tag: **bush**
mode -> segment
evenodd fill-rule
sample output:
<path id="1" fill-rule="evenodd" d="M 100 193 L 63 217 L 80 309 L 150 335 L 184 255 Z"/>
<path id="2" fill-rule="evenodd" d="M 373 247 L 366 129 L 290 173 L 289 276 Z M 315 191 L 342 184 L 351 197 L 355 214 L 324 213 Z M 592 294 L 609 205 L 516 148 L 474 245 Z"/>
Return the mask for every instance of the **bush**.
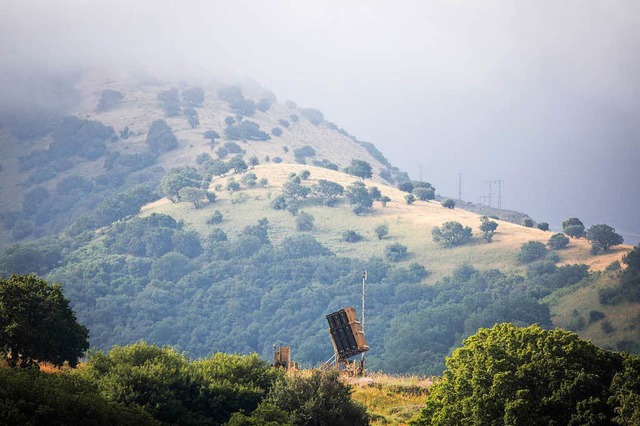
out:
<path id="1" fill-rule="evenodd" d="M 362 241 L 363 239 L 362 235 L 353 230 L 347 230 L 343 232 L 342 236 L 342 240 L 346 242 L 353 243 Z"/>
<path id="2" fill-rule="evenodd" d="M 442 201 L 442 206 L 449 209 L 454 209 L 456 204 L 454 200 L 449 198 L 446 198 L 446 199 Z"/>
<path id="3" fill-rule="evenodd" d="M 204 101 L 204 90 L 199 87 L 193 87 L 183 91 L 181 95 L 184 101 L 191 106 L 201 106 Z"/>
<path id="4" fill-rule="evenodd" d="M 465 227 L 460 223 L 456 221 L 449 221 L 444 223 L 441 227 L 434 227 L 432 230 L 432 238 L 434 242 L 439 243 L 446 247 L 452 247 L 461 245 L 467 243 L 472 238 L 472 229 L 469 227 Z"/>
<path id="5" fill-rule="evenodd" d="M 213 214 L 206 222 L 208 224 L 218 224 L 222 222 L 223 220 L 223 215 L 220 211 L 216 210 L 215 210 Z"/>
<path id="6" fill-rule="evenodd" d="M 312 147 L 307 145 L 300 148 L 294 149 L 293 153 L 296 161 L 304 164 L 307 157 L 312 157 L 316 155 L 315 151 Z"/>
<path id="7" fill-rule="evenodd" d="M 416 187 L 412 192 L 413 195 L 418 199 L 422 201 L 426 201 L 433 200 L 435 197 L 435 190 L 432 188 Z"/>
<path id="8" fill-rule="evenodd" d="M 378 239 L 381 240 L 386 236 L 387 236 L 389 232 L 389 228 L 388 225 L 384 224 L 379 224 L 374 230 L 375 233 Z"/>
<path id="9" fill-rule="evenodd" d="M 163 153 L 175 149 L 178 145 L 177 139 L 168 124 L 163 119 L 158 119 L 153 122 L 149 128 L 146 139 L 146 142 L 152 151 L 158 153 Z"/>
<path id="10" fill-rule="evenodd" d="M 280 119 L 279 122 L 280 125 L 286 128 L 288 128 L 290 125 L 289 121 L 288 121 L 284 119 Z"/>
<path id="11" fill-rule="evenodd" d="M 346 173 L 359 177 L 363 179 L 372 177 L 372 166 L 367 162 L 363 160 L 352 159 L 350 164 L 345 170 Z"/>
<path id="12" fill-rule="evenodd" d="M 123 93 L 113 90 L 106 89 L 102 92 L 101 97 L 98 103 L 96 108 L 97 112 L 102 112 L 114 109 L 121 105 L 121 102 L 124 97 Z"/>
<path id="13" fill-rule="evenodd" d="M 411 205 L 415 202 L 416 199 L 414 195 L 412 194 L 407 194 L 405 197 L 406 204 Z"/>
<path id="14" fill-rule="evenodd" d="M 604 224 L 597 224 L 599 225 L 594 225 L 589 228 L 586 233 L 586 237 L 591 243 L 591 253 L 596 254 L 601 251 L 609 251 L 611 247 L 624 243 L 623 237 L 615 232 L 615 229 L 608 225 Z"/>
<path id="15" fill-rule="evenodd" d="M 241 147 L 235 142 L 231 141 L 223 143 L 223 146 L 228 152 L 234 154 L 238 154 L 243 153 L 243 151 Z"/>
<path id="16" fill-rule="evenodd" d="M 495 231 L 498 227 L 498 223 L 490 220 L 486 217 L 483 217 L 481 224 L 479 228 L 483 233 L 483 237 L 487 242 L 491 242 Z"/>
<path id="17" fill-rule="evenodd" d="M 522 226 L 530 228 L 534 226 L 534 221 L 530 218 L 526 217 L 522 219 Z"/>
<path id="18" fill-rule="evenodd" d="M 549 224 L 546 222 L 541 222 L 537 224 L 537 228 L 543 231 L 548 231 L 549 229 Z"/>
<path id="19" fill-rule="evenodd" d="M 570 237 L 577 238 L 583 237 L 585 234 L 585 228 L 583 223 L 578 218 L 572 217 L 562 222 L 563 232 Z"/>
<path id="20" fill-rule="evenodd" d="M 387 259 L 391 261 L 396 262 L 400 261 L 407 257 L 408 250 L 407 247 L 399 243 L 394 243 L 389 245 L 385 249 L 385 255 Z"/>
<path id="21" fill-rule="evenodd" d="M 547 243 L 549 247 L 555 250 L 558 250 L 564 248 L 568 245 L 569 241 L 569 238 L 562 233 L 556 233 L 550 237 L 548 243 Z"/>
<path id="22" fill-rule="evenodd" d="M 264 141 L 267 141 L 271 139 L 269 135 L 266 132 L 262 131 L 257 123 L 247 120 L 240 121 L 242 122 L 229 125 L 224 132 L 227 137 L 232 140 Z"/>
<path id="23" fill-rule="evenodd" d="M 296 219 L 296 227 L 298 231 L 312 231 L 314 228 L 314 218 L 311 214 L 305 213 L 301 213 Z"/>
<path id="24" fill-rule="evenodd" d="M 281 129 L 278 127 L 273 127 L 271 131 L 272 135 L 276 136 L 277 137 L 281 136 L 283 133 L 282 129 Z"/>
<path id="25" fill-rule="evenodd" d="M 523 263 L 529 263 L 538 260 L 543 259 L 547 254 L 547 249 L 543 243 L 536 241 L 529 241 L 521 246 L 520 252 L 518 256 L 518 260 Z"/>
<path id="26" fill-rule="evenodd" d="M 591 310 L 589 314 L 589 324 L 596 322 L 604 318 L 605 318 L 606 315 L 602 312 L 597 310 Z"/>
<path id="27" fill-rule="evenodd" d="M 311 108 L 305 108 L 300 111 L 302 115 L 306 117 L 312 124 L 316 125 L 316 126 L 320 124 L 324 121 L 324 117 L 322 113 L 319 110 Z"/>

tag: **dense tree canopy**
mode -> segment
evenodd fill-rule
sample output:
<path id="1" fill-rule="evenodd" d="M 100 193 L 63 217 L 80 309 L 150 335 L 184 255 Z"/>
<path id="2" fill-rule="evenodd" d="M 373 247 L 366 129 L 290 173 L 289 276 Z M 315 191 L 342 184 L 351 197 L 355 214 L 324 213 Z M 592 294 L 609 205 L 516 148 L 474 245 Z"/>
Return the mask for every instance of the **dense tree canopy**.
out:
<path id="1" fill-rule="evenodd" d="M 535 325 L 523 329 L 511 324 L 499 324 L 490 329 L 482 329 L 464 341 L 464 346 L 456 350 L 448 360 L 444 378 L 430 390 L 426 405 L 415 425 L 486 424 L 504 425 L 527 424 L 543 425 L 554 424 L 589 424 L 598 425 L 631 424 L 630 419 L 639 419 L 640 409 L 631 402 L 637 402 L 640 380 L 629 377 L 640 364 L 637 357 L 626 356 L 598 348 L 589 342 L 581 340 L 575 334 L 558 329 L 547 331 Z M 625 377 L 631 378 L 630 383 L 623 382 Z"/>
<path id="2" fill-rule="evenodd" d="M 345 171 L 350 174 L 362 178 L 372 178 L 372 168 L 370 164 L 364 160 L 352 159 L 350 166 L 347 167 Z"/>
<path id="3" fill-rule="evenodd" d="M 52 285 L 34 275 L 12 275 L 8 279 L 0 280 L 0 350 L 9 365 L 25 367 L 40 362 L 49 362 L 55 365 L 61 365 L 66 361 L 73 367 L 88 348 L 88 330 L 77 322 L 75 315 L 63 294 L 60 285 Z"/>
<path id="4" fill-rule="evenodd" d="M 615 232 L 615 229 L 608 225 L 604 224 L 598 224 L 590 227 L 586 232 L 586 237 L 591 243 L 591 251 L 594 255 L 601 251 L 609 251 L 612 246 L 622 244 L 624 241 L 623 237 Z"/>
<path id="5" fill-rule="evenodd" d="M 452 247 L 464 244 L 470 240 L 472 236 L 472 231 L 470 227 L 463 227 L 463 225 L 456 221 L 449 221 L 444 223 L 441 227 L 434 227 L 432 230 L 432 235 L 433 241 L 441 244 L 447 247 Z"/>
<path id="6" fill-rule="evenodd" d="M 574 238 L 579 238 L 585 236 L 585 227 L 581 220 L 575 217 L 572 217 L 562 222 L 563 232 L 567 235 Z"/>

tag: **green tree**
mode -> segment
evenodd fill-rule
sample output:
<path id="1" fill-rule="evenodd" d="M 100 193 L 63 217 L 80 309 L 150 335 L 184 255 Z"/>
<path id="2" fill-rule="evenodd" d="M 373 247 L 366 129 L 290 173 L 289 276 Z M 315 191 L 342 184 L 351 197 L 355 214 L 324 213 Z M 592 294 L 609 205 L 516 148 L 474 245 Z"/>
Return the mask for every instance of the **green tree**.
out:
<path id="1" fill-rule="evenodd" d="M 618 245 L 623 243 L 623 237 L 615 232 L 615 229 L 608 225 L 604 224 L 598 224 L 590 227 L 586 232 L 586 239 L 591 242 L 591 251 L 594 255 L 601 251 L 609 251 L 612 246 Z"/>
<path id="2" fill-rule="evenodd" d="M 416 199 L 416 197 L 411 193 L 412 194 L 408 194 L 405 196 L 405 200 L 408 205 L 410 205 L 414 203 Z"/>
<path id="3" fill-rule="evenodd" d="M 391 198 L 385 195 L 383 195 L 380 199 L 381 203 L 383 207 L 386 207 L 387 203 L 391 201 L 392 201 Z"/>
<path id="4" fill-rule="evenodd" d="M 63 295 L 61 286 L 57 284 L 52 285 L 34 275 L 11 275 L 8 279 L 0 280 L 0 348 L 7 363 L 12 366 L 28 367 L 39 362 L 48 362 L 59 366 L 66 362 L 73 367 L 88 348 L 88 330 L 77 322 L 75 315 L 69 306 L 69 302 Z"/>
<path id="5" fill-rule="evenodd" d="M 397 262 L 403 260 L 407 255 L 408 251 L 407 247 L 399 243 L 392 243 L 394 244 L 387 245 L 385 249 L 385 255 L 390 261 Z"/>
<path id="6" fill-rule="evenodd" d="M 193 87 L 183 91 L 181 95 L 184 101 L 191 106 L 201 106 L 204 101 L 204 90 L 199 87 Z"/>
<path id="7" fill-rule="evenodd" d="M 171 128 L 163 119 L 159 119 L 152 122 L 147 134 L 146 141 L 152 151 L 156 153 L 161 153 L 175 149 L 178 145 L 177 139 L 173 133 Z"/>
<path id="8" fill-rule="evenodd" d="M 449 209 L 454 209 L 456 204 L 454 200 L 449 198 L 446 198 L 446 199 L 442 201 L 442 206 Z"/>
<path id="9" fill-rule="evenodd" d="M 522 219 L 522 226 L 530 228 L 534 226 L 535 223 L 534 222 L 531 218 L 527 217 L 526 217 Z"/>
<path id="10" fill-rule="evenodd" d="M 433 188 L 421 187 L 417 187 L 413 189 L 412 194 L 418 199 L 422 201 L 426 201 L 433 200 L 435 197 L 435 191 Z"/>
<path id="11" fill-rule="evenodd" d="M 549 229 L 549 224 L 546 222 L 541 222 L 537 224 L 538 229 L 542 230 L 543 231 L 548 231 Z"/>
<path id="12" fill-rule="evenodd" d="M 564 248 L 568 245 L 569 241 L 569 238 L 562 233 L 556 233 L 550 237 L 548 243 L 547 243 L 549 247 L 555 250 L 558 250 Z"/>
<path id="13" fill-rule="evenodd" d="M 434 242 L 439 243 L 446 247 L 452 247 L 464 244 L 470 240 L 472 236 L 472 230 L 469 226 L 465 227 L 460 223 L 456 221 L 449 221 L 444 223 L 441 227 L 434 227 L 432 230 L 432 238 Z"/>
<path id="14" fill-rule="evenodd" d="M 357 181 L 349 185 L 346 190 L 345 195 L 349 201 L 350 205 L 352 205 L 356 214 L 363 213 L 367 211 L 372 207 L 373 203 L 371 196 L 364 183 Z"/>
<path id="15" fill-rule="evenodd" d="M 228 166 L 229 168 L 234 170 L 235 173 L 241 173 L 247 170 L 248 166 L 245 161 L 244 161 L 240 155 L 235 155 L 230 161 L 229 159 Z"/>
<path id="16" fill-rule="evenodd" d="M 312 231 L 314 228 L 314 217 L 310 214 L 302 212 L 296 219 L 296 227 L 298 231 Z"/>
<path id="17" fill-rule="evenodd" d="M 378 239 L 381 240 L 386 236 L 388 235 L 389 229 L 388 225 L 384 224 L 379 224 L 374 230 L 375 233 Z"/>
<path id="18" fill-rule="evenodd" d="M 590 343 L 579 339 L 576 334 L 558 329 L 547 331 L 536 325 L 523 329 L 507 323 L 495 325 L 492 329 L 481 329 L 463 342 L 463 347 L 456 350 L 446 361 L 447 367 L 443 379 L 430 390 L 426 405 L 419 418 L 412 425 L 489 424 L 513 425 L 522 424 L 569 424 L 613 425 L 614 414 L 623 412 L 629 393 L 619 391 L 620 400 L 609 400 L 611 383 L 621 368 L 622 355 L 600 349 Z M 622 377 L 615 383 L 623 386 Z M 637 377 L 631 380 L 638 383 Z"/>
<path id="19" fill-rule="evenodd" d="M 345 171 L 349 174 L 359 177 L 363 179 L 372 177 L 372 168 L 370 164 L 364 160 L 352 159 L 350 166 L 347 167 Z"/>
<path id="20" fill-rule="evenodd" d="M 230 423 L 234 424 L 252 424 L 256 425 L 279 424 L 288 424 L 306 426 L 356 426 L 370 424 L 365 408 L 351 399 L 351 388 L 340 380 L 337 372 L 325 372 L 314 370 L 310 377 L 297 377 L 283 378 L 277 381 L 265 399 L 256 411 L 254 418 L 254 423 Z"/>
<path id="21" fill-rule="evenodd" d="M 179 190 L 178 197 L 181 201 L 192 203 L 196 209 L 200 208 L 205 200 L 207 200 L 207 193 L 204 189 L 198 188 L 188 187 L 184 187 Z"/>
<path id="22" fill-rule="evenodd" d="M 528 241 L 521 246 L 521 250 L 518 256 L 518 260 L 524 263 L 529 263 L 538 260 L 543 259 L 547 254 L 547 249 L 543 243 L 536 241 Z"/>
<path id="23" fill-rule="evenodd" d="M 363 239 L 362 235 L 357 232 L 353 230 L 347 230 L 343 232 L 342 236 L 342 240 L 346 242 L 353 243 L 358 242 L 363 240 Z"/>
<path id="24" fill-rule="evenodd" d="M 498 226 L 497 222 L 489 220 L 487 217 L 483 217 L 481 224 L 479 228 L 483 233 L 483 237 L 487 242 L 491 242 L 494 233 Z"/>
<path id="25" fill-rule="evenodd" d="M 341 196 L 344 192 L 344 187 L 336 182 L 330 181 L 324 179 L 320 179 L 317 185 L 313 189 L 316 196 L 322 199 L 323 202 L 328 206 L 333 206 L 337 200 L 337 197 Z"/>
<path id="26" fill-rule="evenodd" d="M 572 217 L 562 222 L 563 232 L 567 235 L 574 238 L 579 238 L 585 236 L 585 227 L 583 223 L 578 218 Z"/>
<path id="27" fill-rule="evenodd" d="M 162 179 L 160 183 L 160 189 L 163 195 L 167 197 L 172 201 L 175 202 L 180 198 L 179 193 L 182 189 L 187 187 L 192 188 L 200 188 L 202 185 L 202 177 L 196 168 L 189 167 L 177 167 L 171 169 Z"/>

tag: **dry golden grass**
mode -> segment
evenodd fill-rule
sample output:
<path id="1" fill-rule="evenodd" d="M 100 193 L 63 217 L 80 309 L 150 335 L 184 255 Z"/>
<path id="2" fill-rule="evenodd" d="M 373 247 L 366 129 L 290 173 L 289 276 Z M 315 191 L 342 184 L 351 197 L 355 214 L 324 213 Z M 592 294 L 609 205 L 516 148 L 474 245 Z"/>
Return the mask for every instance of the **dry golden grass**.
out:
<path id="1" fill-rule="evenodd" d="M 372 418 L 372 425 L 405 425 L 410 420 L 419 414 L 420 410 L 424 405 L 428 392 L 428 388 L 433 382 L 428 378 L 416 376 L 400 376 L 376 373 L 363 377 L 344 377 L 345 382 L 352 386 L 353 391 L 352 395 L 353 399 L 363 404 Z"/>

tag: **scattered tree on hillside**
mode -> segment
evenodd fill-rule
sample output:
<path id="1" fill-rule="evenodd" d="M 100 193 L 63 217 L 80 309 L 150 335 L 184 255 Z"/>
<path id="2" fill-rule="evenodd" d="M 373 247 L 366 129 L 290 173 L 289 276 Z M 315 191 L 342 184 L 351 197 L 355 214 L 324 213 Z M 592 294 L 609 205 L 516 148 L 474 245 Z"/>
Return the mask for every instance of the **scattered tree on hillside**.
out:
<path id="1" fill-rule="evenodd" d="M 632 424 L 631 417 L 640 415 L 639 400 L 640 380 L 635 376 L 640 370 L 640 358 L 600 349 L 589 342 L 580 339 L 576 334 L 558 329 L 547 331 L 536 325 L 523 329 L 504 322 L 489 329 L 481 329 L 463 342 L 463 347 L 456 350 L 446 361 L 447 367 L 443 380 L 431 388 L 424 408 L 414 425 L 486 424 Z"/>
<path id="2" fill-rule="evenodd" d="M 346 173 L 359 177 L 363 179 L 372 177 L 372 168 L 370 164 L 364 160 L 352 159 L 350 165 L 345 170 Z"/>
<path id="3" fill-rule="evenodd" d="M 369 192 L 366 188 L 365 184 L 359 181 L 356 181 L 349 185 L 346 190 L 345 194 L 350 203 L 353 207 L 353 211 L 357 214 L 362 214 L 368 211 L 372 207 L 373 201 Z"/>
<path id="4" fill-rule="evenodd" d="M 267 141 L 271 139 L 267 133 L 261 130 L 258 124 L 252 121 L 247 120 L 243 120 L 238 123 L 228 125 L 224 132 L 227 137 L 232 140 L 264 141 Z"/>
<path id="5" fill-rule="evenodd" d="M 42 362 L 49 362 L 60 367 L 66 361 L 72 366 L 76 365 L 78 360 L 88 348 L 88 330 L 77 322 L 75 315 L 69 306 L 69 302 L 63 295 L 61 286 L 57 284 L 52 285 L 34 275 L 12 275 L 8 278 L 0 281 L 0 348 L 7 363 L 11 366 L 27 367 Z"/>
<path id="6" fill-rule="evenodd" d="M 306 117 L 312 124 L 316 125 L 316 126 L 320 124 L 324 121 L 324 117 L 321 111 L 318 110 L 313 108 L 305 108 L 300 111 L 302 115 Z"/>
<path id="7" fill-rule="evenodd" d="M 521 250 L 518 256 L 518 260 L 524 263 L 529 263 L 538 260 L 543 259 L 547 254 L 547 249 L 543 243 L 536 241 L 529 241 L 521 246 Z"/>
<path id="8" fill-rule="evenodd" d="M 336 202 L 338 197 L 344 193 L 344 187 L 336 182 L 330 181 L 324 179 L 320 179 L 313 189 L 316 196 L 322 199 L 323 203 L 329 206 L 333 206 Z"/>
<path id="9" fill-rule="evenodd" d="M 363 236 L 357 232 L 353 230 L 347 230 L 343 232 L 342 236 L 342 240 L 346 242 L 352 243 L 359 242 L 363 240 Z"/>
<path id="10" fill-rule="evenodd" d="M 498 223 L 489 219 L 487 216 L 482 218 L 479 228 L 483 233 L 483 238 L 489 243 L 491 242 L 495 231 L 498 227 Z"/>
<path id="11" fill-rule="evenodd" d="M 568 245 L 569 241 L 569 238 L 562 233 L 556 233 L 550 237 L 548 243 L 547 243 L 549 247 L 555 250 L 558 250 L 564 248 Z"/>
<path id="12" fill-rule="evenodd" d="M 244 172 L 248 169 L 248 165 L 246 163 L 242 158 L 240 155 L 236 155 L 228 161 L 227 165 L 228 165 L 229 169 L 231 169 L 236 173 L 240 173 Z"/>
<path id="13" fill-rule="evenodd" d="M 541 222 L 537 224 L 537 228 L 543 231 L 548 231 L 549 229 L 549 224 L 546 222 Z"/>
<path id="14" fill-rule="evenodd" d="M 243 97 L 237 98 L 229 102 L 229 107 L 230 105 L 231 110 L 240 116 L 252 116 L 255 114 L 255 110 L 256 106 L 254 101 L 250 99 L 246 99 Z"/>
<path id="15" fill-rule="evenodd" d="M 407 194 L 405 197 L 406 204 L 410 205 L 414 203 L 416 199 L 414 195 L 412 194 Z"/>
<path id="16" fill-rule="evenodd" d="M 578 218 L 572 217 L 562 222 L 563 232 L 567 235 L 574 238 L 579 238 L 585 236 L 585 228 L 583 223 Z"/>
<path id="17" fill-rule="evenodd" d="M 178 115 L 181 112 L 179 99 L 178 95 L 178 91 L 176 88 L 164 91 L 158 93 L 157 98 L 167 117 L 173 117 Z"/>
<path id="18" fill-rule="evenodd" d="M 417 187 L 413 189 L 412 194 L 418 199 L 422 201 L 426 201 L 433 200 L 435 197 L 435 192 L 434 188 L 418 187 Z"/>
<path id="19" fill-rule="evenodd" d="M 296 219 L 296 227 L 298 231 L 312 231 L 314 228 L 314 217 L 310 214 L 302 212 Z"/>
<path id="20" fill-rule="evenodd" d="M 622 244 L 624 240 L 622 236 L 616 233 L 614 228 L 605 224 L 598 224 L 590 227 L 586 232 L 586 239 L 591 242 L 591 253 L 596 254 L 602 251 L 608 251 L 613 246 Z"/>
<path id="21" fill-rule="evenodd" d="M 154 120 L 149 128 L 146 139 L 146 142 L 149 146 L 152 152 L 161 153 L 175 149 L 178 145 L 177 139 L 174 134 L 170 126 L 162 119 Z"/>
<path id="22" fill-rule="evenodd" d="M 461 245 L 467 243 L 472 238 L 472 230 L 469 226 L 465 227 L 460 223 L 456 221 L 449 221 L 444 223 L 441 227 L 434 227 L 432 230 L 432 237 L 434 242 L 439 243 L 446 247 L 452 247 Z"/>
<path id="23" fill-rule="evenodd" d="M 442 201 L 442 206 L 449 209 L 454 209 L 456 204 L 454 200 L 449 198 L 446 198 L 446 199 Z"/>
<path id="24" fill-rule="evenodd" d="M 124 95 L 120 92 L 113 90 L 107 89 L 102 92 L 101 97 L 98 103 L 96 108 L 97 112 L 102 112 L 111 110 L 116 108 L 120 106 Z"/>
<path id="25" fill-rule="evenodd" d="M 213 149 L 215 142 L 216 139 L 220 138 L 220 137 L 219 133 L 213 130 L 209 130 L 203 133 L 203 138 L 211 140 L 210 145 Z"/>
<path id="26" fill-rule="evenodd" d="M 389 232 L 389 228 L 388 225 L 384 224 L 379 224 L 374 230 L 375 233 L 378 239 L 381 240 L 386 236 L 387 236 Z"/>
<path id="27" fill-rule="evenodd" d="M 171 169 L 162 179 L 160 183 L 160 189 L 163 195 L 169 198 L 172 202 L 176 202 L 180 198 L 179 195 L 180 190 L 186 187 L 195 188 L 201 188 L 203 179 L 203 177 L 197 169 L 190 167 L 177 167 Z"/>
<path id="28" fill-rule="evenodd" d="M 219 98 L 228 102 L 230 102 L 238 98 L 242 98 L 243 96 L 241 89 L 238 86 L 229 85 L 220 87 L 217 93 Z"/>
<path id="29" fill-rule="evenodd" d="M 223 215 L 219 210 L 215 210 L 213 214 L 206 222 L 208 224 L 218 224 L 222 222 L 223 220 Z"/>
<path id="30" fill-rule="evenodd" d="M 380 199 L 380 201 L 383 207 L 387 207 L 386 206 L 388 202 L 392 201 L 391 198 L 385 195 L 383 195 Z"/>
<path id="31" fill-rule="evenodd" d="M 403 181 L 398 184 L 398 189 L 399 189 L 404 192 L 412 192 L 414 188 L 414 186 L 413 182 L 409 181 Z"/>
<path id="32" fill-rule="evenodd" d="M 215 201 L 215 194 L 208 194 L 204 189 L 191 187 L 184 187 L 179 190 L 178 197 L 180 201 L 189 202 L 193 204 L 196 209 L 200 208 L 205 200 L 209 199 L 208 195 L 213 195 Z"/>
<path id="33" fill-rule="evenodd" d="M 522 226 L 530 228 L 534 226 L 534 222 L 531 218 L 527 217 L 526 217 L 522 219 Z"/>
<path id="34" fill-rule="evenodd" d="M 181 95 L 184 101 L 189 105 L 193 107 L 197 106 L 201 106 L 204 101 L 204 90 L 199 87 L 193 87 L 183 91 Z"/>
<path id="35" fill-rule="evenodd" d="M 399 243 L 392 243 L 394 244 L 387 245 L 385 249 L 385 255 L 387 259 L 394 262 L 398 262 L 406 258 L 408 250 L 407 247 Z"/>
<path id="36" fill-rule="evenodd" d="M 272 135 L 276 136 L 277 137 L 281 136 L 283 133 L 282 129 L 278 127 L 273 127 L 271 131 Z"/>
<path id="37" fill-rule="evenodd" d="M 316 151 L 310 146 L 307 145 L 300 148 L 296 148 L 293 152 L 295 160 L 299 163 L 304 164 L 306 163 L 306 158 L 309 157 L 313 157 L 316 155 Z M 285 152 L 287 152 L 286 149 Z"/>

